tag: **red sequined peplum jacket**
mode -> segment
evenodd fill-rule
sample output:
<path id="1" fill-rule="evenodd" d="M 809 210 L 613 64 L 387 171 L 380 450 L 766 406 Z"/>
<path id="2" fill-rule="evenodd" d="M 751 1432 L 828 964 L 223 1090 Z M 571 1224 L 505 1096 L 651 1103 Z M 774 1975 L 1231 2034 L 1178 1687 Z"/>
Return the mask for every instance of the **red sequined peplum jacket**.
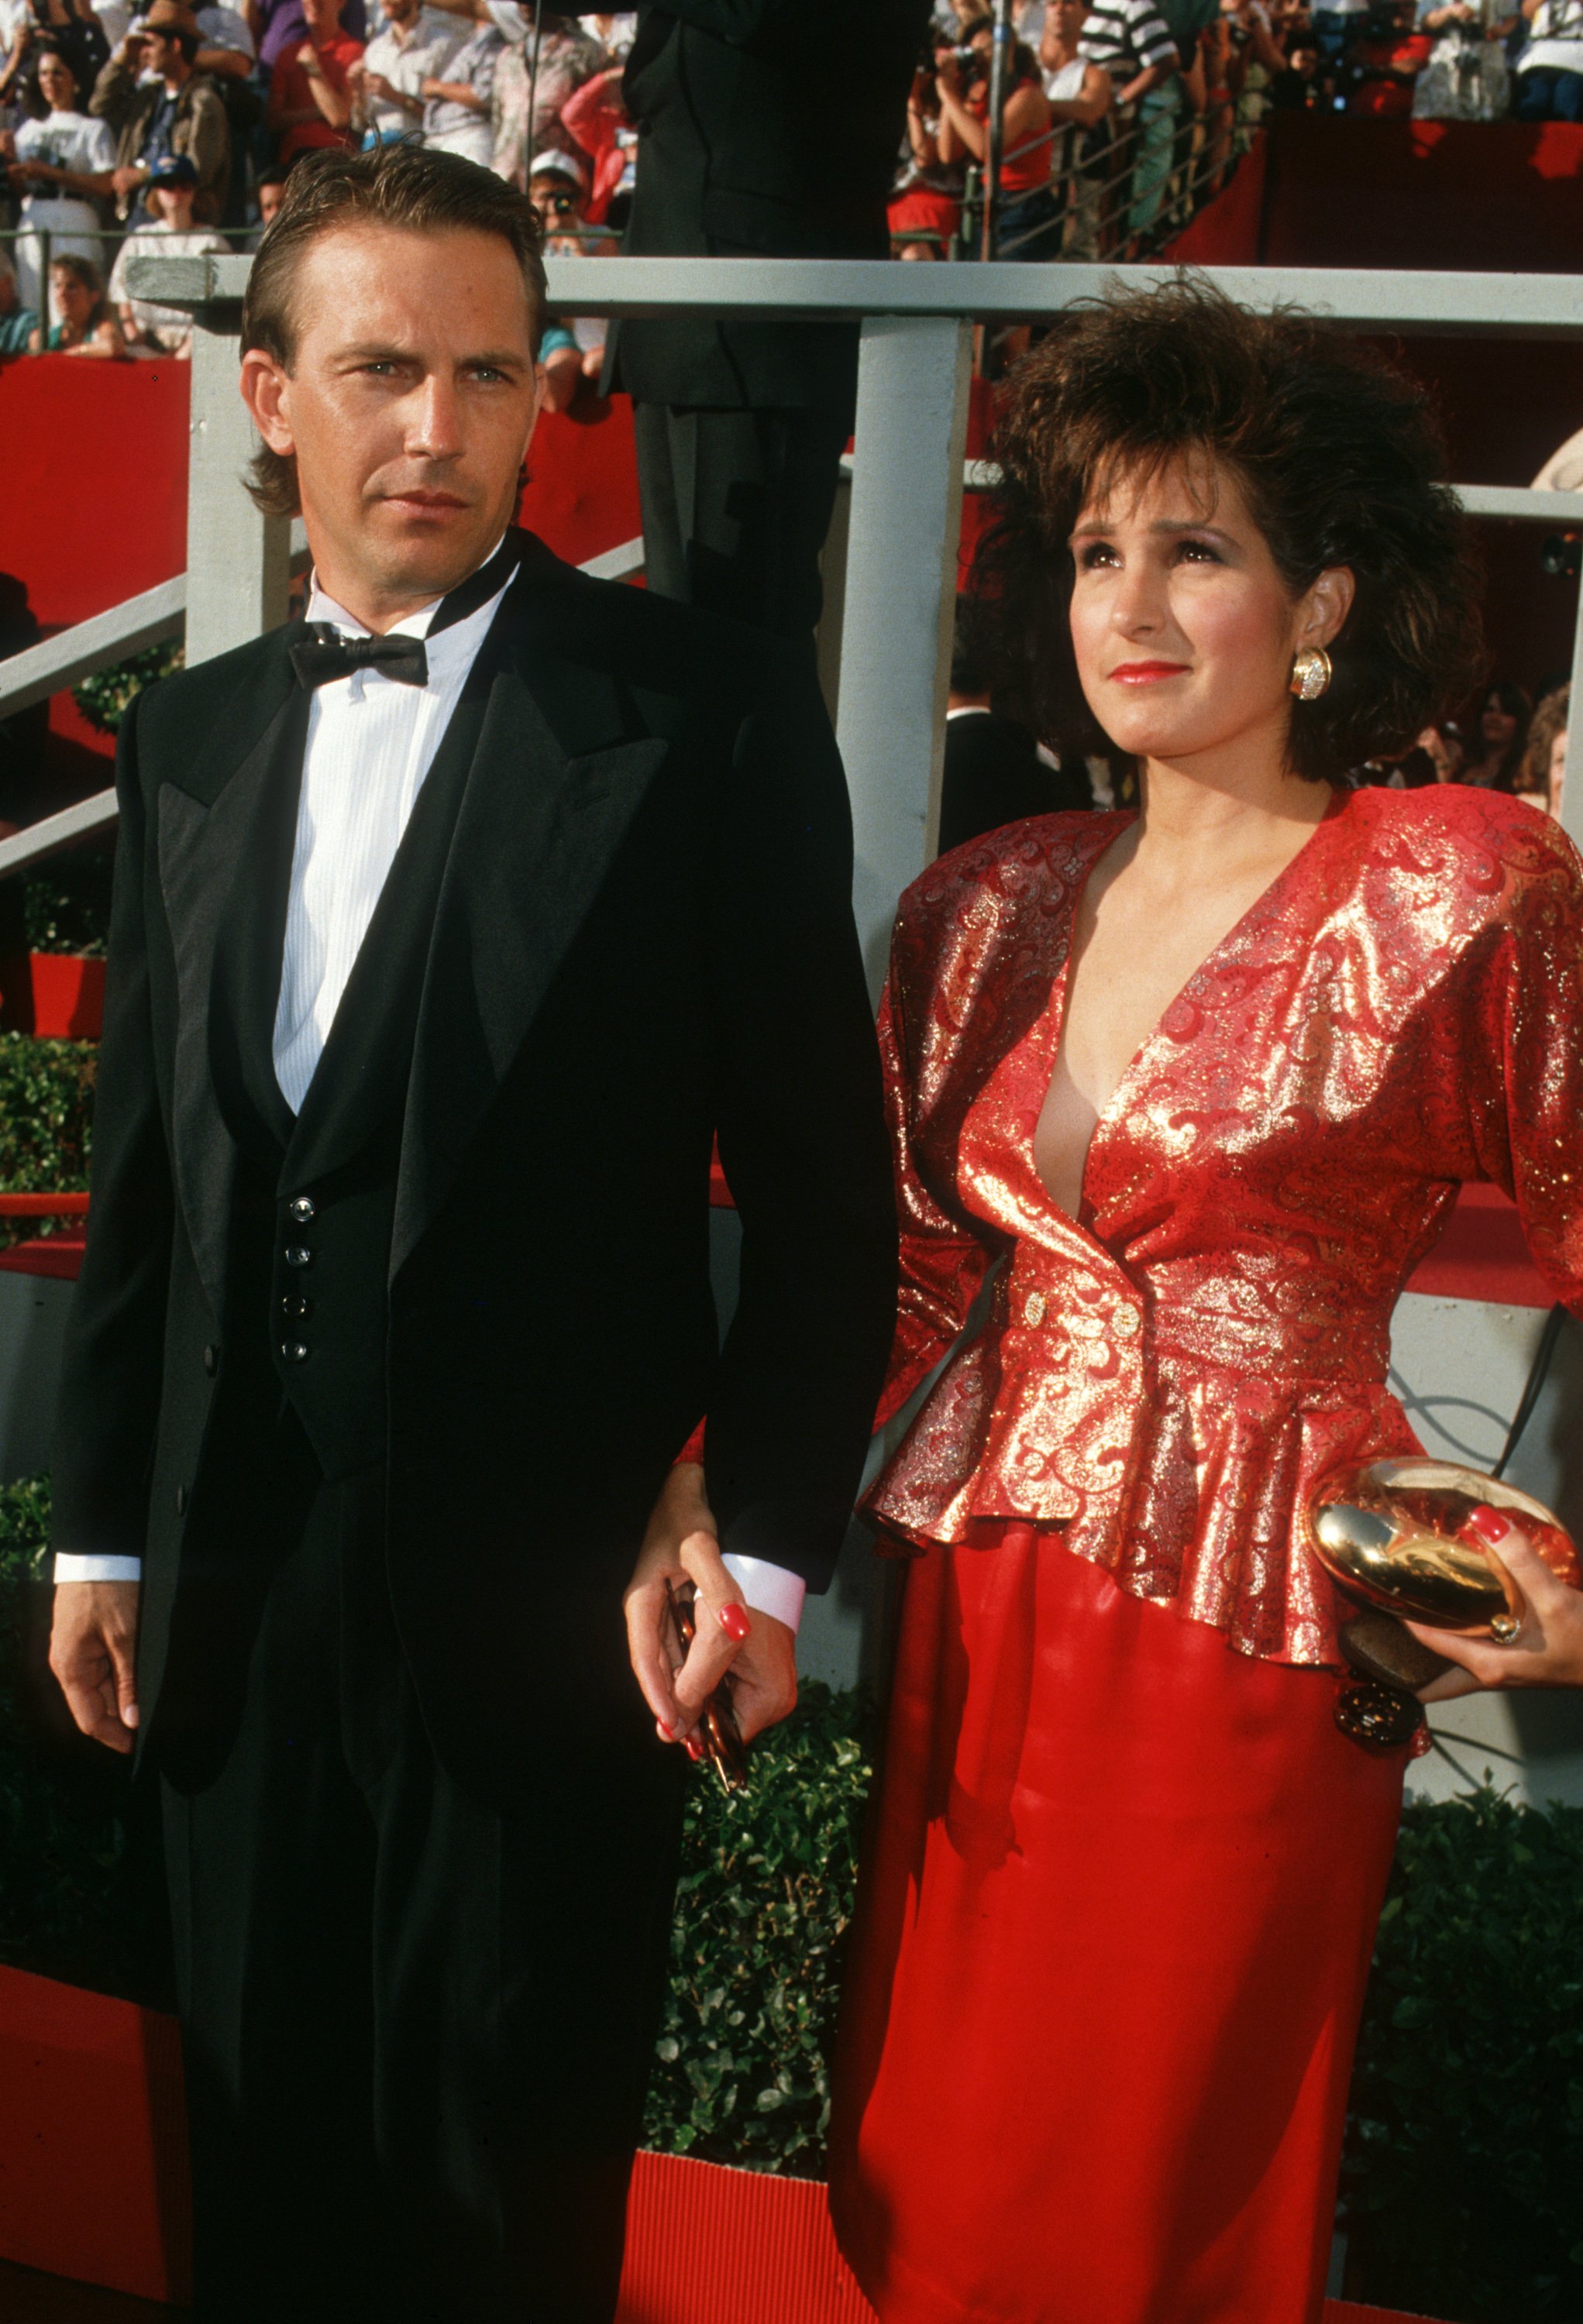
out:
<path id="1" fill-rule="evenodd" d="M 1583 865 L 1558 825 L 1524 803 L 1472 788 L 1342 793 L 1296 857 L 1190 979 L 1131 1063 L 1093 1133 L 1078 1222 L 1053 1204 L 1034 1168 L 1032 1140 L 1059 1045 L 1070 936 L 1086 872 L 1126 824 L 1121 814 L 1056 816 L 1012 825 L 937 862 L 902 899 L 882 1022 L 903 1234 L 903 1297 L 884 1416 L 895 1413 L 956 1341 L 991 1272 L 987 1313 L 936 1384 L 865 1505 L 884 1531 L 907 1544 L 970 1544 L 1011 1519 L 1060 1526 L 1068 1547 L 1110 1568 L 1122 1588 L 1219 1628 L 1241 1652 L 1297 1663 L 1338 1662 L 1330 1586 L 1303 1545 L 1301 1513 L 1310 1485 L 1339 1462 L 1416 1447 L 1386 1379 L 1392 1308 L 1467 1179 L 1491 1179 L 1514 1195 L 1533 1259 L 1561 1300 L 1583 1307 Z"/>

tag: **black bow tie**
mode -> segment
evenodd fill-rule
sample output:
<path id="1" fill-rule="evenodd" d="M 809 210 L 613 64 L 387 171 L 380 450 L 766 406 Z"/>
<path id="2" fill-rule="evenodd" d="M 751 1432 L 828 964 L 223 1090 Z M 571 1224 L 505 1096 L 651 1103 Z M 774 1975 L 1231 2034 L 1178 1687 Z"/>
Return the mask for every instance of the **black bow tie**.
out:
<path id="1" fill-rule="evenodd" d="M 421 687 L 428 683 L 428 659 L 424 640 L 398 633 L 378 636 L 347 635 L 329 622 L 308 623 L 303 639 L 290 649 L 290 657 L 301 685 L 310 690 L 363 669 L 375 669 L 394 682 Z M 441 600 L 427 632 L 431 638 L 478 610 L 504 587 L 522 558 L 522 534 L 511 530 L 493 558 Z"/>
<path id="2" fill-rule="evenodd" d="M 422 687 L 428 683 L 428 659 L 423 640 L 403 634 L 356 636 L 344 634 L 329 622 L 308 624 L 304 638 L 290 649 L 290 657 L 301 685 L 310 689 L 351 676 L 355 671 L 373 669 L 397 682 Z"/>

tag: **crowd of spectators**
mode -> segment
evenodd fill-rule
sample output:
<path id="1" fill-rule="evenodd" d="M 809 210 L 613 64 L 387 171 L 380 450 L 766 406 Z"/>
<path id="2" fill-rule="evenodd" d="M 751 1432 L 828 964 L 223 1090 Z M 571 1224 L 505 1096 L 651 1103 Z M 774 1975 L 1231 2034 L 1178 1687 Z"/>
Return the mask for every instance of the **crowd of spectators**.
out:
<path id="1" fill-rule="evenodd" d="M 1365 117 L 1583 119 L 1583 0 L 1015 0 L 1014 48 L 1003 77 L 1001 191 L 993 239 L 998 257 L 1079 259 L 1129 254 L 1182 224 L 1189 208 L 1218 188 L 1235 154 L 1270 111 L 1296 110 Z M 976 195 L 986 153 L 993 27 L 988 0 L 939 0 L 930 38 L 916 71 L 890 223 L 898 255 L 911 259 L 980 254 L 985 230 Z"/>
<path id="2" fill-rule="evenodd" d="M 631 198 L 636 138 L 622 104 L 621 72 L 636 28 L 632 11 L 542 16 L 514 0 L 237 0 L 237 5 L 190 5 L 190 0 L 0 0 L 0 355 L 51 350 L 98 357 L 186 355 L 191 335 L 181 313 L 130 298 L 125 268 L 136 255 L 248 248 L 276 211 L 292 166 L 314 149 L 412 139 L 466 156 L 530 191 L 561 251 L 613 249 Z M 598 373 L 604 326 L 572 320 L 558 326 L 551 369 L 559 401 Z"/>
<path id="3" fill-rule="evenodd" d="M 10 207 L 0 206 L 0 248 L 11 260 L 0 345 L 52 344 L 67 318 L 55 266 L 78 259 L 106 295 L 131 354 L 181 355 L 187 337 L 166 319 L 139 320 L 125 293 L 123 236 L 182 235 L 182 248 L 247 244 L 271 216 L 290 166 L 314 148 L 415 138 L 467 156 L 525 189 L 542 172 L 542 206 L 562 247 L 612 247 L 632 200 L 637 137 L 623 104 L 622 69 L 635 32 L 634 13 L 534 14 L 531 0 L 0 0 L 0 143 Z M 1583 0 L 1015 0 L 1015 43 L 1004 76 L 996 255 L 1108 259 L 1156 244 L 1217 186 L 1257 124 L 1271 109 L 1455 118 L 1583 119 Z M 912 90 L 891 214 L 893 249 L 905 259 L 977 254 L 984 248 L 984 216 L 972 198 L 986 162 L 993 23 L 986 0 L 940 0 Z M 192 167 L 190 203 L 157 173 L 171 156 Z M 583 377 L 594 375 L 592 327 L 569 327 Z M 107 341 L 68 333 L 61 346 L 100 354 Z"/>

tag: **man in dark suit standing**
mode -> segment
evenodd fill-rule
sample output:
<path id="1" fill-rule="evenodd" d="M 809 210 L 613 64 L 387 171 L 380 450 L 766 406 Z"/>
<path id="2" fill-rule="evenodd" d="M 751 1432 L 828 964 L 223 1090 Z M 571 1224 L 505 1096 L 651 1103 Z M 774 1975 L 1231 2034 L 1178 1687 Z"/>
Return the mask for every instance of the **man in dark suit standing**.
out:
<path id="1" fill-rule="evenodd" d="M 928 0 L 647 0 L 622 85 L 639 136 L 636 186 L 624 250 L 628 254 L 884 259 L 890 252 L 885 211 L 903 133 L 906 99 L 929 20 Z M 799 639 L 810 635 L 821 607 L 819 567 L 856 402 L 857 326 L 662 318 L 624 319 L 615 334 L 611 377 L 634 399 L 648 586 Z"/>
<path id="2" fill-rule="evenodd" d="M 537 229 L 526 198 L 458 158 L 399 146 L 304 163 L 256 259 L 244 318 L 243 387 L 264 439 L 255 494 L 303 513 L 316 567 L 309 617 L 145 692 L 122 729 L 120 836 L 88 1245 L 68 1354 L 57 1462 L 55 1670 L 83 1729 L 153 1762 L 162 1787 L 192 2138 L 199 2314 L 217 2324 L 343 2324 L 360 2316 L 608 2324 L 616 2301 L 625 2198 L 664 1959 L 682 1758 L 654 1737 L 685 1738 L 727 1663 L 747 1730 L 791 1707 L 797 1599 L 829 1575 L 856 1484 L 892 1323 L 894 1242 L 871 1022 L 847 897 L 850 844 L 842 771 L 804 656 L 657 598 L 580 576 L 512 522 L 542 383 Z M 745 1231 L 741 1303 L 719 1351 L 706 1268 L 708 1181 L 716 1130 Z M 698 1645 L 679 1674 L 658 1646 L 665 1579 L 686 1569 L 699 1584 Z M 708 1494 L 719 1525 L 676 1548 L 699 1472 L 669 1466 L 706 1408 Z"/>

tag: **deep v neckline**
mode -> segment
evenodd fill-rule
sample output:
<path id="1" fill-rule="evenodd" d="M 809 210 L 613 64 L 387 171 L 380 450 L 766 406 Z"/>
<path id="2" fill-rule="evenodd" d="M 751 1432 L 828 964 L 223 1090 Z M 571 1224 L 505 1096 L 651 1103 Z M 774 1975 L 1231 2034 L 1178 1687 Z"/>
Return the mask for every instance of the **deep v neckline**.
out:
<path id="1" fill-rule="evenodd" d="M 1303 864 L 1321 835 L 1343 814 L 1348 794 L 1334 789 L 1326 809 L 1299 847 L 1199 962 L 1167 1001 L 1125 1066 L 1102 1106 L 1097 1109 L 1082 1158 L 1076 1213 L 1069 1211 L 1044 1181 L 1032 1151 L 1040 1120 L 1060 1063 L 1071 979 L 1076 960 L 1076 931 L 1089 883 L 1098 865 L 1138 818 L 1134 812 L 1088 863 L 1072 892 L 1068 951 L 1053 984 L 1044 1019 L 1044 1051 L 1048 1065 L 1029 1131 L 1030 1157 L 1035 1180 L 1052 1206 L 1079 1226 L 1087 1227 L 1095 1213 L 1087 1191 L 1096 1150 L 1121 1097 L 1163 1035 L 1166 1026 L 1225 954 L 1240 943 Z"/>

